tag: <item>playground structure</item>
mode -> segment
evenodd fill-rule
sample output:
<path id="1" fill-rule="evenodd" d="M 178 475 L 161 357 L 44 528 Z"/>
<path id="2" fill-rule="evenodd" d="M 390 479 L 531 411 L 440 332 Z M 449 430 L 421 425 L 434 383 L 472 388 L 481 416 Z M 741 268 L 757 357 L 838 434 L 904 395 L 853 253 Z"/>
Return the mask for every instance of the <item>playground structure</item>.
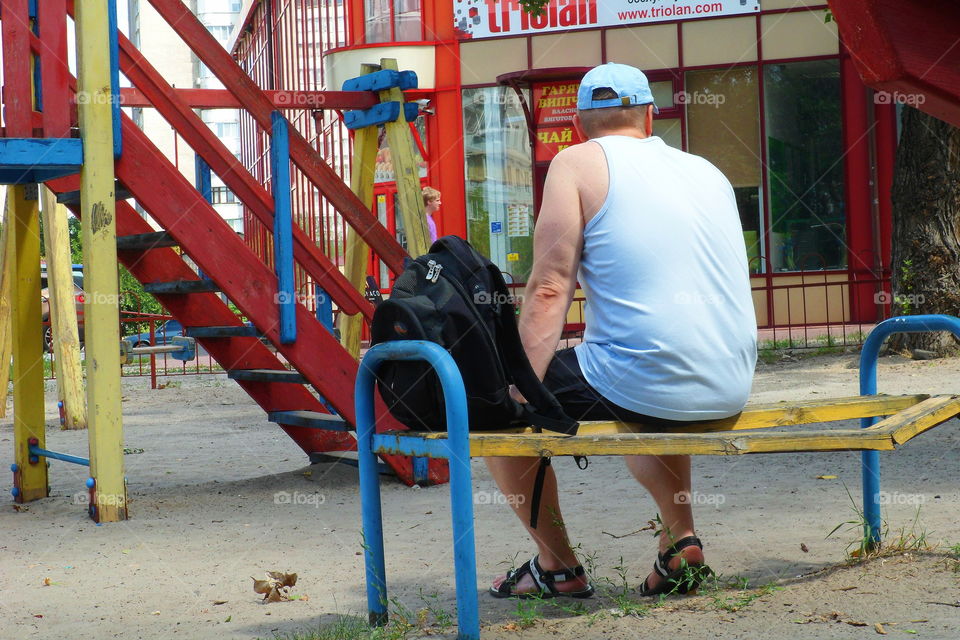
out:
<path id="1" fill-rule="evenodd" d="M 1 0 L 0 13 L 4 67 L 3 136 L 0 140 L 0 181 L 11 185 L 9 202 L 12 287 L 14 414 L 13 497 L 20 503 L 47 496 L 47 459 L 89 465 L 90 517 L 101 523 L 127 518 L 120 391 L 121 354 L 146 353 L 159 348 L 119 347 L 117 274 L 118 258 L 185 328 L 183 342 L 158 349 L 189 357 L 200 344 L 314 461 L 355 449 L 353 389 L 358 367 L 359 327 L 372 317 L 373 306 L 361 295 L 367 251 L 398 273 L 407 254 L 368 210 L 373 178 L 369 152 L 376 152 L 377 126 L 385 126 L 399 167 L 414 155 L 407 122 L 411 114 L 400 87 L 416 87 L 415 77 L 398 72 L 390 60 L 381 61 L 384 71 L 368 64 L 350 90 L 277 97 L 258 88 L 180 0 L 151 0 L 152 5 L 226 87 L 226 91 L 174 90 L 116 27 L 116 0 Z M 37 188 L 41 182 L 82 220 L 85 279 L 86 387 L 90 458 L 59 453 L 46 447 L 39 286 L 40 249 Z M 345 276 L 293 222 L 289 175 L 291 161 L 354 229 L 347 242 L 355 258 Z M 278 110 L 282 108 L 353 109 L 357 140 L 352 192 Z M 243 108 L 270 136 L 271 179 L 267 186 L 254 180 L 192 109 L 212 105 Z M 195 185 L 190 183 L 119 108 L 135 101 L 156 108 L 198 155 Z M 215 172 L 257 218 L 274 231 L 270 264 L 258 257 L 217 214 L 210 203 L 210 172 Z M 387 455 L 382 458 L 405 484 L 446 482 L 445 462 Z M 409 245 L 415 251 L 426 250 L 426 233 L 415 170 L 401 184 Z M 294 266 L 304 271 L 322 303 L 314 316 L 294 290 Z M 68 16 L 74 18 L 79 63 L 76 80 L 67 66 Z M 332 305 L 353 322 L 344 322 L 345 349 L 333 335 Z M 163 230 L 156 232 L 125 198 L 133 197 Z M 233 303 L 253 324 L 245 325 L 221 296 Z M 121 72 L 135 88 L 119 90 Z M 387 418 L 384 428 L 402 428 Z M 260 339 L 276 346 L 275 354 Z"/>

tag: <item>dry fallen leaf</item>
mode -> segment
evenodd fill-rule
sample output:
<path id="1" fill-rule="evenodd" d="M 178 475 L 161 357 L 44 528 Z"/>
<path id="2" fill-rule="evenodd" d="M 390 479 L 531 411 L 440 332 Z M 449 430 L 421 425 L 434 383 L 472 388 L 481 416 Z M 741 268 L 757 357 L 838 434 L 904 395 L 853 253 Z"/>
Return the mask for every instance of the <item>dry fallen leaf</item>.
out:
<path id="1" fill-rule="evenodd" d="M 876 633 L 883 635 L 886 635 L 887 633 L 881 623 L 876 623 L 874 626 Z"/>
<path id="2" fill-rule="evenodd" d="M 852 620 L 846 620 L 845 622 L 849 625 L 859 627 L 863 627 L 867 626 L 867 623 L 862 621 Z"/>
<path id="3" fill-rule="evenodd" d="M 254 581 L 254 591 L 259 594 L 264 594 L 264 602 L 277 602 L 290 600 L 288 592 L 297 583 L 297 574 L 272 571 L 267 571 L 267 580 L 259 580 L 251 577 Z"/>
<path id="4" fill-rule="evenodd" d="M 270 578 L 279 582 L 281 586 L 288 587 L 295 586 L 297 581 L 297 573 L 287 573 L 268 571 L 267 574 Z"/>
<path id="5" fill-rule="evenodd" d="M 269 594 L 272 589 L 272 585 L 271 581 L 267 580 L 259 580 L 252 578 L 254 581 L 254 592 L 261 594 Z"/>
<path id="6" fill-rule="evenodd" d="M 504 630 L 511 631 L 517 631 L 519 626 L 515 623 L 509 623 L 504 625 Z"/>
<path id="7" fill-rule="evenodd" d="M 222 605 L 227 603 L 229 601 L 223 600 L 215 600 L 214 602 L 213 600 L 213 605 Z"/>
<path id="8" fill-rule="evenodd" d="M 800 543 L 800 548 L 802 552 L 807 553 L 809 552 L 809 549 L 805 543 Z"/>
<path id="9" fill-rule="evenodd" d="M 51 578 L 47 577 L 45 577 L 42 582 L 43 586 L 51 586 L 52 582 Z"/>
<path id="10" fill-rule="evenodd" d="M 838 476 L 834 475 L 819 475 L 815 477 L 817 478 L 816 479 L 828 480 L 837 479 Z"/>

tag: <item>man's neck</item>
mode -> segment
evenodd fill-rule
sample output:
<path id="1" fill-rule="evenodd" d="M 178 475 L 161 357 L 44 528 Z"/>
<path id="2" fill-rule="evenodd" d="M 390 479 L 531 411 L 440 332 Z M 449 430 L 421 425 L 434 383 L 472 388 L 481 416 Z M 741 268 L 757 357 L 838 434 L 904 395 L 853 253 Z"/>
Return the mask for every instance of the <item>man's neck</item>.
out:
<path id="1" fill-rule="evenodd" d="M 614 136 L 612 135 L 631 137 L 640 139 L 644 139 L 649 137 L 646 132 L 640 129 L 631 127 L 605 130 L 597 134 L 595 137 Z"/>

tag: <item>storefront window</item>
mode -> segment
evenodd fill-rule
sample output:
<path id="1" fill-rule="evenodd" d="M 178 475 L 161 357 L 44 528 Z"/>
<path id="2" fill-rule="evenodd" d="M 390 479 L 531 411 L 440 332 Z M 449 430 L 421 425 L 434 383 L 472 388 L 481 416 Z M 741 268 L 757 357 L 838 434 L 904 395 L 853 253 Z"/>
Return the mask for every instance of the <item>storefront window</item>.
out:
<path id="1" fill-rule="evenodd" d="M 365 38 L 367 43 L 417 41 L 422 40 L 422 27 L 421 0 L 365 0 Z"/>
<path id="2" fill-rule="evenodd" d="M 534 202 L 533 198 L 532 163 L 528 129 L 520 101 L 512 89 L 502 87 L 463 90 L 466 207 L 468 241 L 500 267 L 509 282 L 521 283 L 527 281 L 532 263 Z"/>
<path id="3" fill-rule="evenodd" d="M 843 147 L 841 123 L 839 66 L 836 59 L 771 65 L 764 66 L 765 109 L 768 165 L 768 184 L 771 212 L 770 255 L 774 271 L 791 271 L 845 268 L 847 263 L 845 246 L 846 220 L 844 202 Z"/>
<path id="4" fill-rule="evenodd" d="M 365 38 L 367 43 L 374 43 L 387 42 L 391 40 L 391 23 L 390 0 L 365 0 Z"/>
<path id="5" fill-rule="evenodd" d="M 653 127 L 653 135 L 659 137 L 668 145 L 677 149 L 683 149 L 682 142 L 682 127 L 679 118 L 662 118 L 654 120 Z"/>
<path id="6" fill-rule="evenodd" d="M 730 69 L 687 72 L 685 76 L 685 91 L 681 94 L 686 108 L 688 150 L 707 159 L 720 169 L 732 184 L 736 198 L 751 272 L 756 273 L 763 270 L 762 252 L 763 228 L 760 212 L 761 192 L 761 175 L 759 117 L 759 90 L 758 69 L 754 67 L 739 67 Z"/>

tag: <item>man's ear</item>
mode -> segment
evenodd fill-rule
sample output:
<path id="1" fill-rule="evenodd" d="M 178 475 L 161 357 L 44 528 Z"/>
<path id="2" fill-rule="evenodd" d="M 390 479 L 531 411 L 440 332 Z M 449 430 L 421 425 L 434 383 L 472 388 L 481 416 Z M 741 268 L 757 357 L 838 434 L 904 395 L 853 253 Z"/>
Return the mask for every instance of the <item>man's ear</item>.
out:
<path id="1" fill-rule="evenodd" d="M 654 109 L 653 105 L 647 105 L 647 111 L 645 121 L 645 131 L 647 136 L 649 137 L 653 135 L 653 123 Z"/>

